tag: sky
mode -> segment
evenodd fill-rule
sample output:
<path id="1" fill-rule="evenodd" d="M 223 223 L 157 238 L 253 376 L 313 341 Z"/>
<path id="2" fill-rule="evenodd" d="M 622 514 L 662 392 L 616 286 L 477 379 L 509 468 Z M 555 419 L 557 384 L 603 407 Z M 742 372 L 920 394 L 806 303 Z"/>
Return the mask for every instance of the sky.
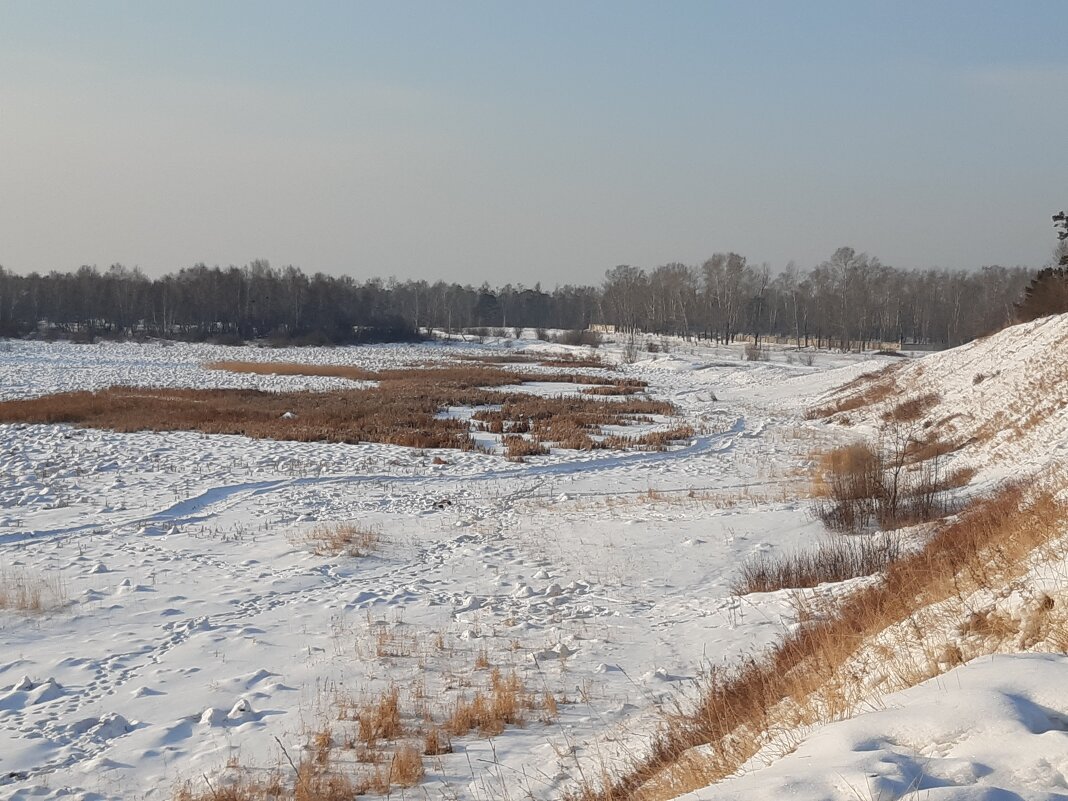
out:
<path id="1" fill-rule="evenodd" d="M 898 267 L 974 268 L 990 264 L 1043 266 L 1056 243 L 1049 215 L 1068 206 L 1068 3 L 1039 1 L 657 2 L 506 1 L 360 2 L 0 0 L 0 266 L 20 273 L 123 263 L 155 276 L 194 264 L 244 264 L 258 257 L 311 272 L 530 286 L 598 282 L 613 265 L 699 264 L 715 252 L 734 251 L 779 270 L 790 261 L 810 268 L 846 244 Z"/>

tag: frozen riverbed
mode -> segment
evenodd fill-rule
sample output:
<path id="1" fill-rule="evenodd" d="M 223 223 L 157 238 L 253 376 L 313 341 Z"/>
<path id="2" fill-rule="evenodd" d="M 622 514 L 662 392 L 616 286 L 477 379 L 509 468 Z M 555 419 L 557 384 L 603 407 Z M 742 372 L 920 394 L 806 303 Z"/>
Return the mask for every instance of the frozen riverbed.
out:
<path id="1" fill-rule="evenodd" d="M 553 798 L 581 776 L 638 749 L 655 727 L 659 705 L 687 692 L 702 669 L 760 648 L 791 623 L 793 612 L 784 594 L 737 599 L 728 590 L 739 564 L 754 552 L 790 549 L 821 535 L 795 491 L 819 428 L 799 419 L 806 399 L 873 366 L 859 357 L 817 357 L 815 367 L 741 361 L 741 348 L 679 348 L 619 369 L 649 382 L 649 394 L 673 401 L 699 433 L 688 445 L 661 453 L 557 451 L 516 465 L 494 455 L 359 445 L 280 442 L 182 432 L 121 434 L 59 426 L 0 426 L 0 565 L 9 577 L 49 577 L 58 597 L 54 608 L 32 616 L 0 611 L 0 798 L 169 798 L 180 782 L 218 775 L 229 764 L 275 766 L 307 744 L 309 731 L 336 722 L 338 697 L 370 698 L 393 684 L 412 707 L 421 696 L 436 714 L 481 681 L 475 663 L 514 669 L 529 687 L 561 700 L 556 719 L 507 728 L 499 737 L 458 737 L 452 754 L 428 758 L 425 783 L 393 797 Z M 204 362 L 236 358 L 350 364 L 376 369 L 447 358 L 458 348 L 435 345 L 269 351 L 187 345 L 52 345 L 12 343 L 0 352 L 0 395 L 7 398 L 124 384 L 191 387 L 330 388 L 348 384 L 340 379 L 222 373 L 203 369 Z M 367 556 L 316 556 L 303 536 L 317 526 L 352 521 L 380 532 L 380 545 Z"/>

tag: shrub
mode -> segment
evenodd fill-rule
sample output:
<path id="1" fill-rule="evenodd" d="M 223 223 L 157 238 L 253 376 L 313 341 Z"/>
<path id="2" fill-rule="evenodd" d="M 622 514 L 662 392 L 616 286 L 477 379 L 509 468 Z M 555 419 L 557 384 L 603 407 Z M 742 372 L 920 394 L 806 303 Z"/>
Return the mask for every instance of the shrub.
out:
<path id="1" fill-rule="evenodd" d="M 555 337 L 554 341 L 559 344 L 574 346 L 587 346 L 597 348 L 602 344 L 602 336 L 598 331 L 576 329 L 562 332 Z"/>
<path id="2" fill-rule="evenodd" d="M 931 441 L 914 437 L 915 427 L 897 424 L 885 428 L 878 444 L 864 443 L 836 448 L 821 459 L 820 474 L 817 479 L 815 513 L 830 528 L 837 531 L 857 532 L 874 522 L 887 529 L 938 519 L 948 511 L 944 494 L 962 474 L 955 474 L 948 479 L 940 474 L 940 457 L 946 450 L 942 447 L 932 447 Z"/>
<path id="3" fill-rule="evenodd" d="M 745 361 L 767 361 L 771 358 L 768 349 L 754 342 L 755 343 L 747 343 L 744 350 Z"/>

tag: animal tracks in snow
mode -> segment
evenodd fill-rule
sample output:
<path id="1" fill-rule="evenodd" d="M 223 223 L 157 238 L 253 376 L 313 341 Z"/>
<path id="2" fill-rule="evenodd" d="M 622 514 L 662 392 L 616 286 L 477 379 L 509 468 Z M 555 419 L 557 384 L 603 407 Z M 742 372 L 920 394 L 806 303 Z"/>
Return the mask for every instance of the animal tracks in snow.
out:
<path id="1" fill-rule="evenodd" d="M 639 746 L 658 703 L 692 690 L 692 676 L 772 641 L 791 612 L 785 597 L 740 606 L 728 593 L 732 573 L 758 541 L 788 547 L 812 536 L 814 524 L 792 507 L 738 500 L 753 487 L 773 487 L 804 447 L 777 434 L 797 419 L 740 396 L 782 377 L 771 372 L 753 380 L 744 361 L 699 370 L 680 356 L 674 367 L 631 365 L 620 371 L 650 380 L 654 394 L 674 400 L 701 433 L 684 446 L 657 453 L 560 451 L 519 465 L 482 453 L 424 452 L 387 446 L 278 442 L 180 432 L 120 434 L 58 426 L 1 426 L 0 566 L 61 577 L 66 604 L 37 618 L 0 612 L 0 798 L 167 799 L 178 781 L 221 769 L 231 757 L 266 765 L 279 756 L 275 736 L 296 754 L 310 725 L 333 714 L 337 697 L 363 698 L 393 683 L 407 690 L 422 681 L 430 698 L 443 704 L 484 681 L 475 661 L 518 671 L 530 687 L 565 699 L 559 723 L 508 730 L 491 745 L 474 739 L 428 768 L 429 796 L 484 799 L 494 763 L 510 774 L 548 776 L 538 793 L 557 795 L 576 774 L 576 760 Z M 204 347 L 21 346 L 0 356 L 0 376 L 19 374 L 14 394 L 116 383 L 204 386 L 226 381 L 262 388 L 329 387 L 331 381 L 274 376 L 233 377 L 201 370 L 200 363 L 234 356 Z M 299 534 L 338 522 L 354 522 L 380 532 L 380 546 L 363 557 L 315 556 Z M 440 348 L 273 352 L 271 358 L 345 360 L 376 368 L 442 356 Z M 94 370 L 62 370 L 83 358 Z M 25 367 L 45 365 L 28 380 Z"/>

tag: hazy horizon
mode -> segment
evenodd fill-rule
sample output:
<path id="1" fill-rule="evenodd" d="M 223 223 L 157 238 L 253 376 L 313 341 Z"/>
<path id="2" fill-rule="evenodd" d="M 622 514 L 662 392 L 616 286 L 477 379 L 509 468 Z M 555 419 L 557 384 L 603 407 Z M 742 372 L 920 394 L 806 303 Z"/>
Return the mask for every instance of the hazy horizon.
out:
<path id="1" fill-rule="evenodd" d="M 1056 243 L 1049 216 L 1068 205 L 1068 170 L 1061 155 L 1068 128 L 1068 104 L 1059 101 L 1068 72 L 1062 37 L 1065 8 L 1041 1 L 1022 7 L 956 2 L 871 6 L 852 3 L 584 3 L 580 4 L 282 3 L 4 2 L 0 9 L 0 265 L 21 273 L 121 263 L 156 276 L 198 263 L 242 265 L 255 258 L 333 274 L 542 285 L 597 283 L 616 264 L 699 263 L 716 251 L 734 251 L 779 270 L 790 260 L 809 268 L 846 244 L 897 267 L 975 268 L 988 264 L 1042 266 Z"/>

